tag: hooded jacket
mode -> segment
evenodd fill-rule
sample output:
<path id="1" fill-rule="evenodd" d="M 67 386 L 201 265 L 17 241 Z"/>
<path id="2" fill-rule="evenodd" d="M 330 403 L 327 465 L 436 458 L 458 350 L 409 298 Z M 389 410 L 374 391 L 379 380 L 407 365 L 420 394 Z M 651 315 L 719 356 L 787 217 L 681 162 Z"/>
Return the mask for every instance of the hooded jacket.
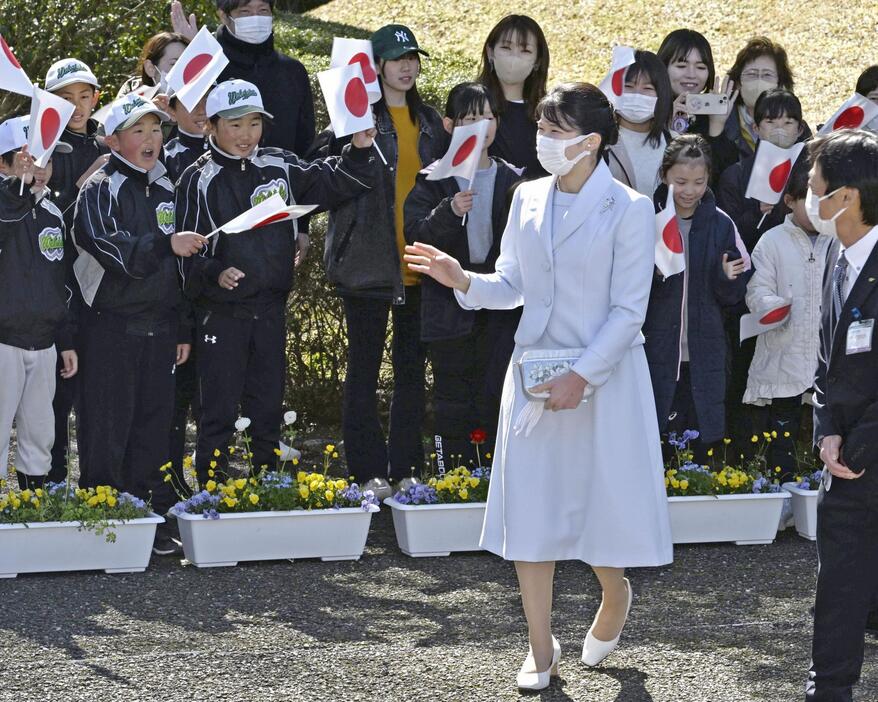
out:
<path id="1" fill-rule="evenodd" d="M 0 343 L 30 350 L 46 349 L 56 344 L 59 351 L 72 350 L 72 323 L 68 309 L 70 292 L 66 285 L 65 228 L 61 211 L 48 197 L 35 197 L 26 187 L 23 195 L 19 195 L 20 181 L 16 178 L 0 178 Z"/>
<path id="2" fill-rule="evenodd" d="M 289 204 L 317 204 L 319 210 L 331 209 L 368 190 L 372 180 L 370 162 L 371 150 L 347 147 L 341 156 L 310 162 L 302 161 L 292 152 L 269 148 L 258 149 L 248 158 L 239 158 L 222 151 L 211 138 L 209 151 L 185 171 L 180 179 L 177 195 L 177 230 L 193 231 L 206 235 L 273 195 L 278 194 Z M 269 306 L 284 303 L 293 285 L 297 230 L 296 223 L 287 221 L 273 224 L 251 231 L 234 234 L 217 233 L 199 254 L 184 261 L 185 292 L 201 307 L 231 314 L 255 314 Z M 222 271 L 233 266 L 246 274 L 233 291 L 220 288 L 217 280 Z"/>

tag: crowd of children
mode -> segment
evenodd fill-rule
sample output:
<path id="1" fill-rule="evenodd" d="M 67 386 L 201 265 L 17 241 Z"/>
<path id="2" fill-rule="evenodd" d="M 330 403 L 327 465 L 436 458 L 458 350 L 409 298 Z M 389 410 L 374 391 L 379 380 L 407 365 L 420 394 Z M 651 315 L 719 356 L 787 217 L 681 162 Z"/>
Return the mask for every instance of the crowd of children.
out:
<path id="1" fill-rule="evenodd" d="M 17 427 L 19 481 L 23 485 L 65 478 L 69 415 L 76 408 L 81 486 L 108 484 L 146 498 L 162 513 L 174 498 L 158 469 L 169 460 L 181 470 L 188 413 L 197 423 L 196 468 L 200 482 L 216 462 L 225 465 L 236 416 L 251 418 L 253 463 L 269 466 L 278 455 L 285 372 L 286 303 L 307 244 L 307 222 L 271 224 L 256 236 L 215 234 L 221 225 L 272 195 L 330 212 L 324 259 L 325 273 L 343 298 L 348 344 L 342 423 L 350 472 L 381 492 L 424 463 L 425 363 L 432 363 L 434 407 L 432 454 L 471 458 L 471 430 L 481 427 L 494 438 L 502 387 L 520 311 L 462 310 L 448 290 L 406 268 L 402 256 L 407 241 L 434 244 L 476 272 L 494 271 L 512 192 L 520 181 L 545 176 L 536 153 L 536 106 L 545 94 L 550 52 L 543 30 L 532 18 L 511 14 L 492 28 L 483 46 L 479 78 L 451 89 L 443 116 L 423 101 L 416 86 L 425 52 L 408 26 L 387 24 L 371 37 L 382 93 L 374 107 L 375 129 L 340 138 L 329 127 L 315 139 L 313 100 L 304 66 L 274 50 L 271 0 L 218 0 L 220 44 L 230 62 L 191 110 L 163 89 L 169 72 L 195 33 L 196 24 L 175 8 L 174 32 L 159 33 L 146 44 L 135 75 L 96 122 L 100 87 L 91 68 L 75 57 L 50 66 L 44 88 L 76 107 L 48 164 L 39 169 L 20 138 L 0 144 L 0 468 L 5 468 L 12 425 Z M 747 41 L 724 80 L 718 78 L 708 39 L 691 29 L 669 33 L 656 52 L 637 49 L 616 105 L 620 139 L 603 154 L 616 180 L 653 199 L 657 212 L 673 205 L 683 243 L 685 271 L 665 278 L 656 268 L 644 331 L 660 430 L 698 430 L 697 456 L 730 434 L 741 442 L 759 426 L 789 438 L 773 446 L 771 460 L 790 474 L 803 407 L 816 367 L 821 285 L 831 238 L 815 232 L 805 209 L 809 164 L 800 156 L 778 205 L 745 197 L 760 140 L 785 148 L 810 137 L 784 48 L 761 36 Z M 444 154 L 455 126 L 490 122 L 474 179 L 427 180 L 431 164 Z M 792 298 L 789 322 L 741 345 L 737 334 L 741 314 Z M 381 426 L 376 395 L 389 318 L 392 322 L 393 393 L 388 436 Z M 728 98 L 724 114 L 689 115 L 685 96 L 715 91 Z M 856 91 L 878 103 L 878 67 L 870 67 L 857 82 Z M 156 552 L 171 552 L 170 532 L 159 531 Z M 132 91 L 140 85 L 157 86 L 153 100 Z"/>

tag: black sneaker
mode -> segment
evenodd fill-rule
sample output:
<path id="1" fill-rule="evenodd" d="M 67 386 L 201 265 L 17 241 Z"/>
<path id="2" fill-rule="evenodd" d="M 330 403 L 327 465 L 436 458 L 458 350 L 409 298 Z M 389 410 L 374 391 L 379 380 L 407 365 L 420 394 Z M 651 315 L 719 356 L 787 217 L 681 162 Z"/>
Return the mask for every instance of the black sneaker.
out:
<path id="1" fill-rule="evenodd" d="M 154 542 L 152 549 L 153 554 L 160 556 L 182 555 L 182 549 L 180 544 L 172 538 L 173 530 L 166 524 L 161 524 L 157 526 Z"/>

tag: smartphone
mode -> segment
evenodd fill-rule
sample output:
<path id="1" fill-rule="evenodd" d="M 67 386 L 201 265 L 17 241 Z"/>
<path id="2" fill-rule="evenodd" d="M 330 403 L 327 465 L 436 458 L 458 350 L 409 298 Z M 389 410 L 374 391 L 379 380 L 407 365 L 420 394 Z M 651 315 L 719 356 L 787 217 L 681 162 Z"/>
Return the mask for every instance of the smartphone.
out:
<path id="1" fill-rule="evenodd" d="M 689 93 L 686 97 L 686 109 L 689 114 L 696 115 L 702 114 L 711 115 L 727 114 L 728 98 L 725 94 L 709 93 Z"/>

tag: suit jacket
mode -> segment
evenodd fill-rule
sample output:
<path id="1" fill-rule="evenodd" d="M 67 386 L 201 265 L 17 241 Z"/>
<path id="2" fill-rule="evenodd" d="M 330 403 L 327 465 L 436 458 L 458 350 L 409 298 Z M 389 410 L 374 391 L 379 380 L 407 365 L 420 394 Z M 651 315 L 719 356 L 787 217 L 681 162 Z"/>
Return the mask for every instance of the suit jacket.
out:
<path id="1" fill-rule="evenodd" d="M 553 196 L 556 178 L 549 177 L 521 184 L 515 193 L 494 274 L 473 274 L 467 295 L 454 291 L 459 303 L 466 308 L 512 309 L 523 304 L 523 314 L 514 339 L 520 348 L 550 343 L 557 348 L 586 348 L 573 370 L 596 387 L 605 384 L 628 350 L 645 343 L 641 331 L 647 308 L 654 263 L 654 211 L 649 199 L 614 180 L 607 165 L 601 161 L 578 195 L 561 226 L 553 232 Z"/>
<path id="2" fill-rule="evenodd" d="M 840 435 L 842 439 L 842 460 L 854 473 L 870 468 L 878 459 L 878 339 L 873 334 L 872 349 L 866 353 L 846 354 L 847 329 L 857 319 L 878 321 L 878 245 L 873 249 L 844 304 L 833 336 L 832 333 L 832 274 L 837 258 L 838 245 L 830 249 L 824 278 L 820 352 L 815 384 L 814 432 L 816 441 L 827 435 Z"/>

